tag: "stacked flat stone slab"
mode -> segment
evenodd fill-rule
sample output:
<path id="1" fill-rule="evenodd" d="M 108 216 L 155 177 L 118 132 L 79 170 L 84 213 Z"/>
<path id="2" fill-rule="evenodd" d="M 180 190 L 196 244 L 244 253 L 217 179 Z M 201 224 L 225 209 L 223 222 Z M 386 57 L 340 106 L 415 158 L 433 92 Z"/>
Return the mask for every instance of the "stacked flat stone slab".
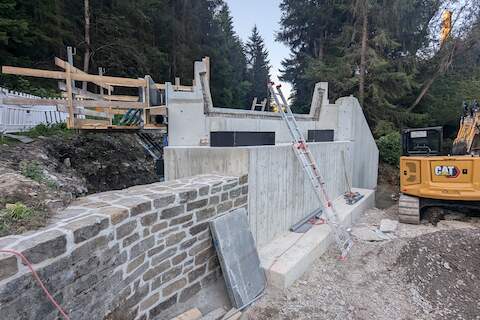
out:
<path id="1" fill-rule="evenodd" d="M 248 177 L 230 177 L 214 175 L 202 175 L 168 182 L 134 187 L 120 191 L 113 191 L 89 196 L 78 200 L 61 214 L 45 229 L 20 235 L 0 238 L 0 249 L 12 249 L 22 252 L 32 263 L 47 287 L 73 319 L 161 319 L 164 311 L 176 304 L 186 302 L 201 290 L 221 277 L 221 273 L 209 230 L 208 220 L 236 208 L 247 207 Z M 57 319 L 58 313 L 49 302 L 33 279 L 26 266 L 16 257 L 9 254 L 0 254 L 0 319 Z"/>

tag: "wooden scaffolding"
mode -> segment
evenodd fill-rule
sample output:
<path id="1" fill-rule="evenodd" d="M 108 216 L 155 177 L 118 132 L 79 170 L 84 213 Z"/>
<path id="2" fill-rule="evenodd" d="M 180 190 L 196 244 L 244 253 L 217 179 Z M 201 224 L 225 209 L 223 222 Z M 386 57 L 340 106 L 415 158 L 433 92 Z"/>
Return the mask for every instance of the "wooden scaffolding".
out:
<path id="1" fill-rule="evenodd" d="M 154 83 L 149 75 L 138 79 L 89 74 L 82 71 L 62 59 L 55 58 L 55 64 L 64 71 L 56 71 L 6 66 L 2 66 L 2 72 L 6 74 L 53 79 L 59 80 L 59 87 L 62 91 L 62 98 L 56 99 L 10 98 L 3 99 L 3 104 L 12 105 L 51 105 L 56 106 L 58 111 L 68 112 L 67 127 L 71 129 L 90 130 L 116 130 L 161 129 L 166 127 L 163 120 L 167 113 L 167 107 L 165 101 L 166 84 L 162 83 Z M 115 95 L 114 92 L 116 87 L 138 88 L 138 95 Z M 176 77 L 174 87 L 175 91 L 193 91 L 193 86 L 180 86 L 180 79 Z M 84 82 L 91 83 L 90 88 L 96 88 L 96 93 L 76 87 L 75 82 Z"/>

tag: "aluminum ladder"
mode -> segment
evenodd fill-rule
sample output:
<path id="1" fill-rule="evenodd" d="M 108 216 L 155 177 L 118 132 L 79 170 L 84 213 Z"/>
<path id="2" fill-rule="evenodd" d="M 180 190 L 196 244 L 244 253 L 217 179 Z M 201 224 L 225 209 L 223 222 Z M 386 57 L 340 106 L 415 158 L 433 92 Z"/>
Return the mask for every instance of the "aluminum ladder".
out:
<path id="1" fill-rule="evenodd" d="M 315 160 L 311 152 L 292 112 L 284 96 L 280 85 L 274 86 L 274 83 L 269 83 L 268 88 L 291 134 L 293 142 L 293 148 L 296 155 L 309 179 L 322 206 L 325 215 L 326 221 L 333 230 L 335 241 L 341 252 L 341 258 L 344 259 L 347 255 L 353 244 L 352 238 L 344 226 L 340 222 L 339 218 L 328 195 L 325 185 L 324 179 L 322 177 Z"/>

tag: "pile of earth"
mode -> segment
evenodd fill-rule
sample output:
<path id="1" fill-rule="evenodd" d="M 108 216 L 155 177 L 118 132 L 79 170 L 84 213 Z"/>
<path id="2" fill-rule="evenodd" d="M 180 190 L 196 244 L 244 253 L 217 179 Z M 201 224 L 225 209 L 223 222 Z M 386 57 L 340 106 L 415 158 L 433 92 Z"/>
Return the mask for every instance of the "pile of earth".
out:
<path id="1" fill-rule="evenodd" d="M 18 226 L 14 224 L 7 230 L 0 230 L 0 236 L 11 233 L 17 233 L 40 226 L 46 222 L 46 218 L 68 205 L 73 199 L 88 194 L 112 190 L 124 189 L 131 186 L 156 182 L 160 180 L 156 174 L 153 160 L 145 154 L 143 147 L 137 141 L 134 134 L 122 133 L 74 133 L 69 131 L 69 133 L 45 137 L 41 136 L 36 138 L 34 142 L 28 144 L 18 143 L 0 144 L 0 212 L 5 211 L 6 206 L 17 203 L 21 203 L 37 213 L 35 217 L 45 217 L 26 223 L 19 221 Z"/>
<path id="2" fill-rule="evenodd" d="M 480 230 L 476 229 L 458 229 L 460 230 L 443 231 L 427 234 L 411 239 L 401 250 L 397 263 L 403 271 L 406 282 L 414 286 L 418 292 L 431 308 L 431 312 L 435 314 L 436 318 L 453 319 L 478 319 L 480 315 Z"/>
<path id="3" fill-rule="evenodd" d="M 416 319 L 421 320 L 480 319 L 480 230 L 476 222 L 448 221 L 439 223 L 437 227 L 430 224 L 420 225 L 400 225 L 398 230 L 389 240 L 377 241 L 367 241 L 355 238 L 353 247 L 346 260 L 338 260 L 338 250 L 333 246 L 323 255 L 317 259 L 310 269 L 288 289 L 280 291 L 269 286 L 265 295 L 246 311 L 248 319 L 263 320 L 275 319 L 284 320 L 297 319 L 328 320 L 332 319 L 407 320 Z M 398 215 L 398 207 L 393 207 L 386 211 L 377 209 L 368 210 L 353 228 L 367 225 L 379 227 L 381 219 L 394 219 L 394 214 Z"/>

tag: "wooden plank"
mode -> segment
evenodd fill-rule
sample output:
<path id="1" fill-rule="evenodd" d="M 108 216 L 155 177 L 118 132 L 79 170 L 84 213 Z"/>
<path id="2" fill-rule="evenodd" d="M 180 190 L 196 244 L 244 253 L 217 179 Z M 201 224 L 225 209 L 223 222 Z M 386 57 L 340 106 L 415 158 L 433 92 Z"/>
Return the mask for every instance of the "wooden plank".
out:
<path id="1" fill-rule="evenodd" d="M 139 97 L 137 96 L 117 95 L 107 95 L 109 96 L 104 96 L 103 99 L 109 101 L 115 101 L 132 102 L 137 102 L 139 101 Z"/>
<path id="2" fill-rule="evenodd" d="M 202 314 L 199 309 L 195 308 L 193 309 L 191 309 L 178 316 L 171 319 L 172 320 L 197 320 L 201 318 L 202 316 Z"/>
<path id="3" fill-rule="evenodd" d="M 254 111 L 257 105 L 257 97 L 254 97 L 251 108 L 252 111 Z"/>
<path id="4" fill-rule="evenodd" d="M 88 91 L 83 90 L 79 88 L 72 88 L 72 92 L 76 95 L 76 98 L 87 99 L 91 99 L 102 100 L 102 96 L 98 94 L 92 93 Z M 59 90 L 63 91 L 67 91 L 65 82 L 60 81 L 59 80 L 58 85 Z M 62 91 L 62 96 L 66 97 L 66 93 Z"/>
<path id="5" fill-rule="evenodd" d="M 7 74 L 19 75 L 35 77 L 49 78 L 61 80 L 66 80 L 66 73 L 64 72 L 45 70 L 25 68 L 6 66 L 2 66 L 2 73 Z"/>
<path id="6" fill-rule="evenodd" d="M 138 130 L 142 128 L 139 126 L 124 126 L 110 125 L 108 120 L 104 120 L 84 119 L 75 119 L 75 125 L 74 129 L 93 130 Z"/>
<path id="7" fill-rule="evenodd" d="M 111 108 L 111 111 L 110 108 L 107 112 L 112 115 L 123 115 L 127 113 L 128 109 L 119 109 Z"/>
<path id="8" fill-rule="evenodd" d="M 202 60 L 206 66 L 206 78 L 208 83 L 210 83 L 210 58 L 208 57 L 204 57 Z"/>
<path id="9" fill-rule="evenodd" d="M 73 100 L 73 106 L 93 107 L 104 108 L 109 108 L 109 107 L 121 109 L 144 109 L 144 104 L 140 102 L 132 102 L 110 101 L 86 100 Z M 40 105 L 68 105 L 68 99 L 46 99 L 24 98 L 2 98 L 3 104 L 10 105 L 33 105 L 31 106 Z"/>
<path id="10" fill-rule="evenodd" d="M 166 106 L 159 106 L 155 107 L 151 107 L 146 109 L 147 110 L 149 110 L 149 114 L 152 115 L 161 115 L 165 116 L 167 114 L 167 110 Z"/>
<path id="11" fill-rule="evenodd" d="M 189 92 L 193 91 L 193 87 L 191 86 L 181 85 L 177 85 L 179 86 L 174 86 L 174 89 L 177 91 L 182 91 Z M 166 90 L 166 85 L 164 84 L 160 84 L 156 83 L 155 86 L 156 89 L 161 90 Z"/>
<path id="12" fill-rule="evenodd" d="M 241 315 L 242 317 L 242 312 L 236 309 L 237 308 L 232 308 L 231 310 L 226 313 L 222 319 L 223 320 L 235 320 L 240 319 Z"/>
<path id="13" fill-rule="evenodd" d="M 78 115 L 82 115 L 107 118 L 109 117 L 109 114 L 105 112 L 100 112 L 87 109 L 83 108 L 74 108 L 74 114 Z M 67 112 L 68 108 L 65 106 L 57 106 L 57 111 L 62 112 Z"/>
<path id="14" fill-rule="evenodd" d="M 149 125 L 145 125 L 144 124 L 143 129 L 156 130 L 162 129 L 166 129 L 168 127 L 164 124 L 151 124 Z"/>
<path id="15" fill-rule="evenodd" d="M 105 120 L 89 119 L 75 119 L 75 126 L 79 126 L 77 125 L 84 126 L 104 126 L 109 124 L 109 121 Z"/>
<path id="16" fill-rule="evenodd" d="M 144 79 L 137 79 L 117 77 L 107 76 L 100 76 L 88 74 L 72 73 L 70 78 L 73 80 L 80 81 L 97 82 L 104 83 L 110 85 L 116 86 L 135 87 L 146 87 L 146 83 Z M 20 75 L 33 77 L 48 78 L 62 80 L 66 80 L 66 73 L 64 72 L 46 70 L 38 69 L 24 68 L 8 66 L 2 66 L 2 73 L 16 75 Z"/>
<path id="17" fill-rule="evenodd" d="M 70 68 L 71 72 L 76 73 L 87 74 L 89 74 L 71 65 L 67 62 L 59 58 L 55 57 L 55 64 L 59 67 L 65 70 L 67 69 L 67 65 L 70 65 Z M 113 90 L 113 87 L 110 86 L 100 82 L 92 82 L 99 86 L 108 90 Z"/>
<path id="18" fill-rule="evenodd" d="M 67 65 L 66 74 L 66 78 L 67 98 L 67 109 L 69 116 L 68 120 L 67 121 L 67 127 L 71 129 L 74 125 L 74 117 L 75 119 L 74 112 L 72 86 L 70 67 L 70 65 Z"/>

